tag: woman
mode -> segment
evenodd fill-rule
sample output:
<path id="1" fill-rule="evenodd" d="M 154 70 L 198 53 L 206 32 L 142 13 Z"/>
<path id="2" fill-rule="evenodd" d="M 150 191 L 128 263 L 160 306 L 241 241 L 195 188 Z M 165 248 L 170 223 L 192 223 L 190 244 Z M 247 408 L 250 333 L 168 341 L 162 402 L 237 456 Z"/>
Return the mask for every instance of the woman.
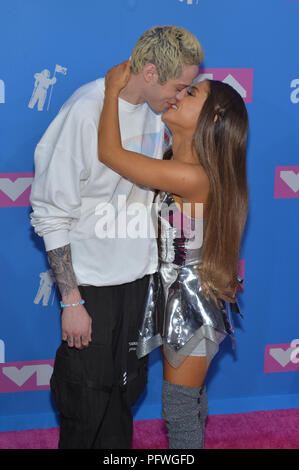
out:
<path id="1" fill-rule="evenodd" d="M 246 172 L 246 149 L 248 122 L 246 107 L 240 95 L 230 86 L 216 81 L 204 81 L 188 88 L 184 97 L 164 113 L 163 120 L 172 133 L 172 147 L 162 161 L 122 149 L 118 120 L 118 94 L 128 81 L 130 70 L 130 60 L 110 70 L 106 77 L 105 99 L 99 127 L 99 159 L 114 170 L 136 183 L 159 190 L 158 197 L 160 232 L 159 237 L 160 259 L 159 273 L 151 282 L 139 347 L 140 354 L 145 354 L 163 342 L 164 364 L 164 378 L 162 394 L 163 416 L 168 426 L 169 448 L 203 448 L 207 403 L 204 381 L 211 360 L 218 350 L 218 345 L 231 330 L 227 314 L 228 306 L 235 306 L 234 311 L 239 314 L 235 294 L 241 288 L 237 273 L 240 245 L 248 209 L 248 194 Z M 163 308 L 163 328 L 159 324 L 159 315 L 154 325 L 155 311 L 162 302 Z M 203 245 L 199 232 L 203 226 Z M 198 205 L 202 210 L 202 215 L 197 213 Z M 185 212 L 185 202 L 191 211 Z"/>

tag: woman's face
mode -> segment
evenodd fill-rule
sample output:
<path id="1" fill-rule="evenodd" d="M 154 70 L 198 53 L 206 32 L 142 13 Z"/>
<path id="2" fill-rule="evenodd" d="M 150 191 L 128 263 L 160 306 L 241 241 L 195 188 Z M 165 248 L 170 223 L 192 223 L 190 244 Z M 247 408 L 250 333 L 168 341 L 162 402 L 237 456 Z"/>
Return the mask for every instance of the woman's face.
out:
<path id="1" fill-rule="evenodd" d="M 190 86 L 186 91 L 183 97 L 174 105 L 165 112 L 162 118 L 172 132 L 179 130 L 193 134 L 195 130 L 198 119 L 209 92 L 209 85 L 208 81 L 203 81 L 193 86 Z"/>

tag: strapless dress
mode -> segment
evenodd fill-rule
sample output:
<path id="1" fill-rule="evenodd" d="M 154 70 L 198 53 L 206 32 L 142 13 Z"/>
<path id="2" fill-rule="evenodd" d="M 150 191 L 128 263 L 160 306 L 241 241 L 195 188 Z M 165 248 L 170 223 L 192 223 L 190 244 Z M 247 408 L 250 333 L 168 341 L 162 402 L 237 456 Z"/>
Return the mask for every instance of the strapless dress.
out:
<path id="1" fill-rule="evenodd" d="M 183 214 L 176 203 L 172 194 L 165 192 L 159 192 L 156 199 L 159 231 L 158 235 L 159 265 L 158 272 L 150 276 L 149 286 L 145 304 L 142 322 L 139 328 L 139 338 L 136 351 L 139 358 L 144 356 L 163 344 L 163 354 L 173 367 L 179 367 L 187 356 L 205 356 L 209 364 L 219 349 L 219 345 L 227 335 L 231 336 L 234 348 L 234 331 L 231 320 L 231 313 L 241 314 L 238 302 L 232 303 L 219 299 L 220 307 L 211 299 L 207 300 L 202 291 L 198 274 L 198 270 L 202 262 L 203 236 L 203 231 L 205 220 L 201 217 L 192 218 Z"/>

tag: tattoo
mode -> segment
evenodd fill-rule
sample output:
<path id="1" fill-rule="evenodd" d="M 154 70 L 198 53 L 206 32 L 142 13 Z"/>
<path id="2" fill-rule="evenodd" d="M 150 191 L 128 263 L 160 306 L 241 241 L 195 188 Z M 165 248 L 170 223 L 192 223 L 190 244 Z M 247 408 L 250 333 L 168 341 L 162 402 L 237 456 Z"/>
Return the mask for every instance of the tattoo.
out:
<path id="1" fill-rule="evenodd" d="M 71 249 L 70 245 L 66 245 L 66 246 L 52 250 L 48 252 L 48 257 L 50 265 L 54 273 L 61 295 L 62 296 L 66 296 L 73 290 L 77 287 L 77 282 L 73 268 L 72 263 L 71 253 Z"/>

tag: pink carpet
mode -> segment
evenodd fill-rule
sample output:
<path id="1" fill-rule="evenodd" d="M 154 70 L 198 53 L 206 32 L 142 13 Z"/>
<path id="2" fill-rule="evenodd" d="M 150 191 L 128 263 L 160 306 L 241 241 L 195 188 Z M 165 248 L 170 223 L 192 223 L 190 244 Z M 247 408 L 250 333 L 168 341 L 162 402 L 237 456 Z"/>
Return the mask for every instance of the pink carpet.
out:
<path id="1" fill-rule="evenodd" d="M 208 417 L 206 429 L 206 449 L 299 449 L 299 409 L 284 410 L 264 411 L 238 414 L 222 415 L 213 415 Z M 0 432 L 0 449 L 56 449 L 58 440 L 58 428 L 22 431 Z M 134 421 L 134 428 L 133 449 L 167 449 L 168 445 L 165 425 L 163 420 Z"/>

